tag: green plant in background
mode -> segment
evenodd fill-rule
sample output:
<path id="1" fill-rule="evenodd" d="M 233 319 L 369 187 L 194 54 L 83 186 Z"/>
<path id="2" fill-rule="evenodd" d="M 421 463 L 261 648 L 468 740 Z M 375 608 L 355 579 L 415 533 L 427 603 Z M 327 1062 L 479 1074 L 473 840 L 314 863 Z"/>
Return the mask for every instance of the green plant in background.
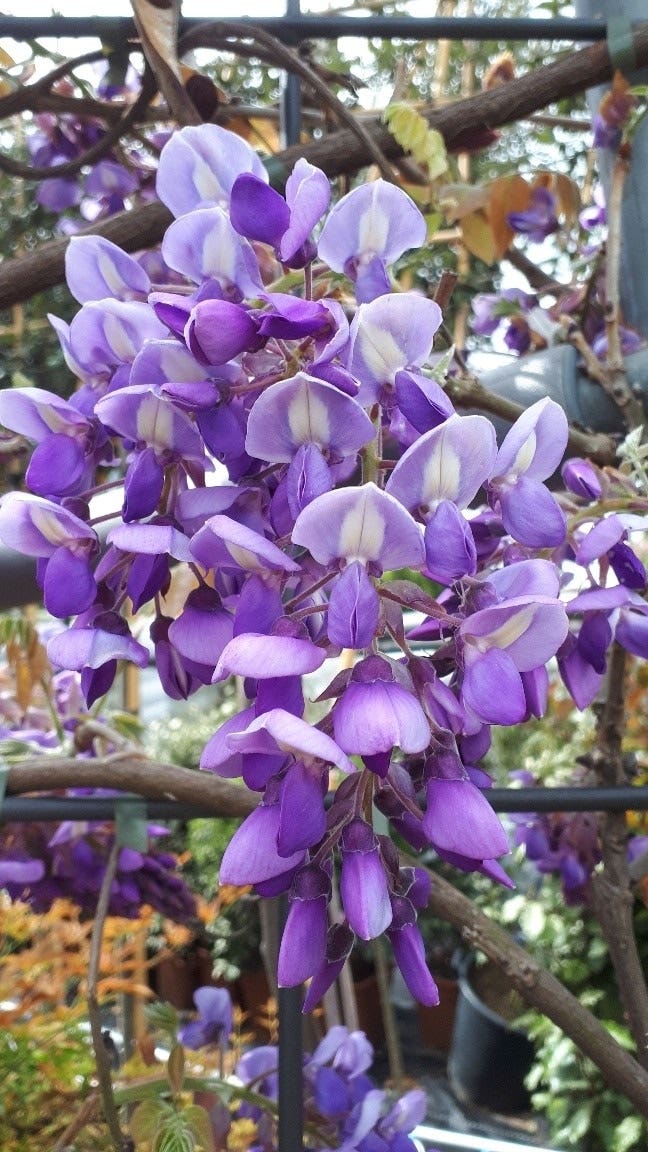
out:
<path id="1" fill-rule="evenodd" d="M 0 1030 L 0 1146 L 4 1152 L 33 1152 L 36 1147 L 53 1148 L 85 1103 L 91 1108 L 95 1070 L 94 1054 L 88 1029 L 77 1021 L 62 1021 L 48 1013 L 36 1012 L 29 1019 Z M 74 1142 L 75 1152 L 102 1152 L 112 1146 L 105 1126 L 90 1124 Z"/>
<path id="2" fill-rule="evenodd" d="M 525 858 L 523 848 L 517 848 L 507 869 L 515 878 L 517 890 L 504 898 L 475 877 L 476 901 L 492 918 L 520 934 L 526 948 L 598 1018 L 623 1048 L 634 1050 L 629 1031 L 624 1024 L 612 965 L 599 924 L 585 903 L 570 907 L 566 902 L 558 874 L 541 875 Z M 518 1019 L 536 1045 L 536 1060 L 527 1080 L 534 1108 L 545 1116 L 551 1140 L 557 1147 L 576 1148 L 581 1152 L 628 1152 L 648 1147 L 648 1125 L 637 1116 L 628 1116 L 627 1100 L 607 1087 L 597 1069 L 550 1020 L 534 1012 L 527 1012 Z M 535 778 L 550 786 L 573 782 L 575 775 L 584 777 L 586 770 L 579 761 L 592 748 L 595 720 L 591 712 L 577 713 L 560 692 L 555 691 L 551 717 L 529 723 L 523 731 L 495 730 L 489 766 L 498 782 L 507 783 L 511 771 L 532 771 Z M 636 903 L 635 932 L 644 963 L 648 963 L 648 909 Z"/>

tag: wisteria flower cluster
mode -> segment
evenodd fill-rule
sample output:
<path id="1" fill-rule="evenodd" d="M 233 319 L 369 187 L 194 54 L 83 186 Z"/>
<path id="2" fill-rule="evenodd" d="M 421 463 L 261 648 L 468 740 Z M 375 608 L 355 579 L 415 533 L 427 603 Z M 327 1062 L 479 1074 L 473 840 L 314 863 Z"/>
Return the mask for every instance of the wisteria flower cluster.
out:
<path id="1" fill-rule="evenodd" d="M 437 303 L 417 293 L 393 290 L 389 270 L 396 258 L 425 240 L 425 220 L 403 191 L 380 180 L 355 188 L 330 209 L 327 177 L 303 159 L 296 163 L 283 196 L 269 186 L 266 169 L 246 142 L 213 124 L 177 131 L 161 153 L 156 192 L 175 216 L 161 247 L 169 278 L 152 284 L 142 264 L 100 237 L 73 238 L 67 252 L 67 283 L 81 307 L 69 327 L 54 318 L 66 358 L 82 385 L 69 402 L 34 387 L 0 395 L 0 421 L 35 443 L 24 492 L 8 495 L 0 507 L 0 536 L 7 545 L 34 557 L 49 612 L 76 621 L 48 643 L 53 664 L 79 672 L 88 705 L 107 692 L 121 659 L 147 665 L 149 649 L 133 635 L 127 617 L 152 604 L 151 639 L 160 680 L 171 698 L 184 699 L 203 685 L 240 677 L 248 705 L 218 728 L 203 751 L 202 769 L 242 780 L 261 798 L 224 853 L 220 879 L 267 895 L 288 892 L 290 907 L 279 958 L 280 984 L 310 982 L 304 1008 L 312 1009 L 339 972 L 354 942 L 386 934 L 411 992 L 426 1004 L 439 999 L 417 925 L 417 912 L 428 900 L 429 881 L 423 870 L 401 866 L 393 839 L 373 829 L 374 805 L 414 850 L 432 845 L 442 859 L 509 884 L 498 859 L 509 851 L 507 837 L 483 793 L 490 780 L 479 766 L 494 724 L 513 725 L 545 712 L 549 662 L 556 656 L 578 703 L 592 698 L 612 638 L 645 655 L 647 609 L 623 514 L 601 518 L 599 495 L 585 481 L 565 507 L 579 506 L 576 535 L 547 481 L 560 465 L 568 439 L 565 414 L 551 399 L 539 401 L 518 419 L 498 448 L 492 424 L 482 415 L 459 415 L 427 365 L 441 317 Z M 92 504 L 98 487 L 124 477 L 121 519 L 102 542 Z M 175 619 L 164 609 L 172 564 L 188 564 L 196 582 Z M 561 597 L 563 559 L 580 564 L 587 588 L 573 605 L 574 632 Z M 317 723 L 306 711 L 304 676 L 318 672 L 322 682 Z M 331 922 L 329 905 L 337 867 L 344 918 Z M 606 587 L 611 553 L 620 584 Z M 588 525 L 581 492 L 595 508 Z"/>
<path id="2" fill-rule="evenodd" d="M 333 1149 L 343 1152 L 413 1152 L 415 1147 L 408 1134 L 425 1119 L 426 1097 L 422 1089 L 412 1089 L 397 1098 L 376 1086 L 368 1074 L 373 1061 L 373 1047 L 363 1032 L 337 1025 L 330 1028 L 311 1056 L 305 1056 L 303 1071 L 303 1094 L 306 1129 L 319 1132 L 319 1141 L 308 1140 L 308 1146 L 323 1152 Z M 210 1111 L 211 1123 L 223 1145 L 249 1148 L 251 1152 L 273 1152 L 277 1147 L 276 1124 L 272 1113 L 259 1104 L 243 1100 L 238 1107 L 215 1104 Z M 227 989 L 202 987 L 194 995 L 199 1018 L 180 1029 L 178 1038 L 185 1047 L 195 1049 L 215 1044 L 226 1049 L 232 1026 L 232 1005 Z M 278 1091 L 278 1049 L 275 1044 L 248 1049 L 239 1059 L 234 1070 L 234 1083 L 254 1089 L 257 1099 L 276 1103 Z"/>
<path id="3" fill-rule="evenodd" d="M 57 824 L 32 821 L 28 823 L 4 822 L 0 828 L 0 885 L 12 898 L 28 902 L 38 913 L 48 910 L 57 899 L 70 899 L 87 915 L 94 915 L 108 860 L 115 841 L 115 825 L 104 821 L 67 821 Z M 144 852 L 125 845 L 120 848 L 109 903 L 109 914 L 136 919 L 144 905 L 148 905 L 169 919 L 185 924 L 197 915 L 195 899 L 178 872 L 178 862 L 175 856 L 160 849 L 157 841 L 169 832 L 164 826 L 149 824 L 147 828 L 149 844 Z M 0 694 L 0 756 L 5 749 L 27 751 L 53 751 L 60 747 L 60 738 L 48 709 L 32 706 L 22 711 L 10 690 Z M 78 674 L 62 672 L 53 677 L 51 698 L 62 732 L 73 733 L 78 724 L 79 711 L 83 704 Z M 67 790 L 69 797 L 114 795 L 104 789 Z M 92 756 L 92 748 L 78 755 Z"/>

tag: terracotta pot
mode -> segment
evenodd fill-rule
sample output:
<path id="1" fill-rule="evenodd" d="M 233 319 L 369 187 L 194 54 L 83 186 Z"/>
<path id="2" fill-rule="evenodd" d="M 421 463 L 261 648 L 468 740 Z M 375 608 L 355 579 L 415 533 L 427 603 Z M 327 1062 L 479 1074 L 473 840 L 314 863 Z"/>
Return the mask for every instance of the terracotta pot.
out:
<path id="1" fill-rule="evenodd" d="M 267 1013 L 268 1002 L 273 999 L 264 967 L 258 969 L 243 971 L 236 982 L 237 999 L 243 1011 L 248 1014 L 248 1020 L 243 1030 L 254 1030 L 259 1037 L 267 1040 L 268 1032 L 260 1022 Z"/>
<path id="2" fill-rule="evenodd" d="M 435 981 L 439 990 L 440 1002 L 435 1008 L 417 1004 L 420 1042 L 423 1046 L 444 1054 L 448 1053 L 451 1047 L 459 988 L 457 979 L 453 977 L 447 977 L 435 975 Z"/>
<path id="3" fill-rule="evenodd" d="M 193 994 L 197 986 L 196 979 L 196 965 L 194 957 L 182 957 L 175 955 L 164 956 L 155 969 L 155 990 L 160 999 L 166 1001 L 180 1011 L 189 1011 L 194 1009 Z"/>

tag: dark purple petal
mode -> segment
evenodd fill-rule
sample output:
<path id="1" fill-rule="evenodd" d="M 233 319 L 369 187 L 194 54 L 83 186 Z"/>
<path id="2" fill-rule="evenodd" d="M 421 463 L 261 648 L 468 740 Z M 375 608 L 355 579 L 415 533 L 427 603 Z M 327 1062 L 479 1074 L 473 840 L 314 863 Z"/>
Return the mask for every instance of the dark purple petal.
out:
<path id="1" fill-rule="evenodd" d="M 334 583 L 329 600 L 327 623 L 327 630 L 330 641 L 341 648 L 357 649 L 369 646 L 374 638 L 378 624 L 379 612 L 379 599 L 375 587 L 362 564 L 355 562 L 347 567 Z"/>
<path id="2" fill-rule="evenodd" d="M 396 962 L 411 994 L 418 1002 L 430 1006 L 439 1005 L 439 996 L 438 989 L 430 973 L 425 960 L 425 950 L 419 929 L 415 923 L 389 930 L 388 934 Z"/>
<path id="3" fill-rule="evenodd" d="M 329 467 L 318 447 L 313 443 L 300 446 L 290 464 L 286 477 L 286 496 L 292 519 L 290 529 L 300 512 L 317 497 L 333 489 L 333 481 Z"/>
<path id="4" fill-rule="evenodd" d="M 301 849 L 308 848 L 318 843 L 326 832 L 326 818 L 320 773 L 315 773 L 306 768 L 303 763 L 298 762 L 289 768 L 283 783 L 277 839 L 277 849 L 280 856 L 290 856 Z"/>
<path id="5" fill-rule="evenodd" d="M 124 480 L 124 493 L 123 518 L 127 523 L 145 518 L 156 511 L 162 492 L 164 481 L 164 469 L 153 448 L 147 448 L 137 454 L 129 467 Z"/>
<path id="6" fill-rule="evenodd" d="M 466 575 L 474 575 L 477 568 L 476 550 L 469 523 L 464 519 L 454 503 L 445 500 L 440 502 L 425 527 L 426 570 L 430 577 L 442 584 L 448 585 Z"/>
<path id="7" fill-rule="evenodd" d="M 596 500 L 602 495 L 602 488 L 597 469 L 590 461 L 578 458 L 572 458 L 563 465 L 561 475 L 566 486 L 577 495 L 589 500 Z"/>
<path id="8" fill-rule="evenodd" d="M 340 878 L 340 893 L 345 913 L 353 931 L 363 939 L 368 940 L 380 935 L 391 923 L 392 913 L 385 869 L 378 846 L 378 842 L 370 827 L 360 820 L 354 820 L 345 830 L 341 842 L 342 862 Z"/>
<path id="9" fill-rule="evenodd" d="M 290 211 L 284 198 L 265 181 L 250 173 L 243 173 L 235 181 L 231 191 L 230 212 L 230 219 L 235 231 L 249 239 L 266 243 L 276 248 L 290 223 Z"/>
<path id="10" fill-rule="evenodd" d="M 85 446 L 82 441 L 63 434 L 54 434 L 45 438 L 35 448 L 30 460 L 25 477 L 26 482 L 31 491 L 42 496 L 63 496 L 77 492 L 86 476 L 87 460 Z"/>
<path id="11" fill-rule="evenodd" d="M 443 850 L 464 855 L 473 859 L 489 859 L 498 857 L 509 852 L 508 839 L 496 814 L 480 790 L 467 780 L 430 779 L 426 787 L 427 807 L 423 822 L 424 829 L 433 845 Z"/>
<path id="12" fill-rule="evenodd" d="M 185 331 L 187 344 L 193 354 L 208 365 L 223 365 L 246 350 L 253 350 L 258 344 L 258 321 L 246 310 L 237 304 L 222 300 L 206 300 L 193 306 Z"/>
<path id="13" fill-rule="evenodd" d="M 59 617 L 65 617 L 84 612 L 94 601 L 97 590 L 95 579 L 89 564 L 87 554 L 77 553 L 65 547 L 61 547 L 48 559 L 44 582 L 44 598 L 45 606 L 52 615 Z"/>
<path id="14" fill-rule="evenodd" d="M 423 751 L 430 742 L 430 727 L 422 707 L 417 698 L 399 684 L 377 680 L 372 683 L 359 683 L 351 682 L 335 705 L 333 711 L 333 722 L 336 741 L 344 751 L 351 755 L 356 754 L 370 756 L 399 747 L 406 753 L 414 754 Z"/>
<path id="15" fill-rule="evenodd" d="M 648 658 L 648 616 L 644 610 L 634 610 L 629 608 L 621 613 L 615 631 L 615 639 L 628 651 L 643 658 Z"/>

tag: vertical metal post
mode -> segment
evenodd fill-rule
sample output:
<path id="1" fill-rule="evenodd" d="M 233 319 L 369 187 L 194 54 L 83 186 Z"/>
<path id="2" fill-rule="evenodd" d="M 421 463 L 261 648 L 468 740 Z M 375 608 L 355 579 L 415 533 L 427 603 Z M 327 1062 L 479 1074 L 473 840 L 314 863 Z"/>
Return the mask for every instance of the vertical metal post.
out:
<path id="1" fill-rule="evenodd" d="M 301 126 L 301 94 L 299 77 L 292 73 L 287 73 L 284 78 L 281 103 L 281 132 L 284 146 L 288 147 L 299 142 Z M 286 17 L 291 18 L 297 18 L 301 15 L 300 6 L 300 0 L 286 0 Z"/>
<path id="2" fill-rule="evenodd" d="M 282 1152 L 303 1152 L 303 1057 L 302 1034 L 302 991 L 300 987 L 278 989 L 279 1036 L 278 1045 L 278 1111 L 279 1147 Z M 301 124 L 301 96 L 299 78 L 290 72 L 284 76 L 281 104 L 281 132 L 284 147 L 299 143 Z M 286 0 L 286 15 L 290 18 L 300 17 L 300 0 Z M 288 911 L 287 896 L 281 896 L 279 910 L 280 929 L 282 933 Z"/>
<path id="3" fill-rule="evenodd" d="M 278 1050 L 278 1143 L 281 1152 L 303 1152 L 303 1083 L 301 989 L 299 986 L 291 988 L 278 988 L 279 1033 Z M 287 898 L 282 896 L 282 913 L 287 907 Z M 280 912 L 281 920 L 286 919 Z"/>

